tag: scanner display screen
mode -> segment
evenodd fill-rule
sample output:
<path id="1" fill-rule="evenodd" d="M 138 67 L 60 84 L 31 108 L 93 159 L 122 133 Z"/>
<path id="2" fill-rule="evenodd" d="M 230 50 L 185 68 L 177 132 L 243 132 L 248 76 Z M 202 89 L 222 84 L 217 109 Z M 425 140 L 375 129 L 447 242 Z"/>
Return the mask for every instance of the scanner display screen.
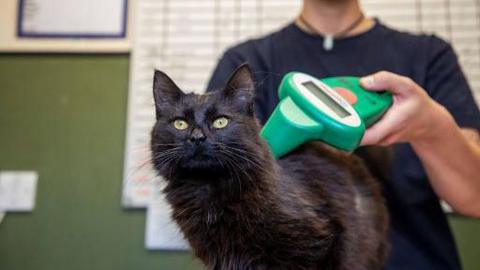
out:
<path id="1" fill-rule="evenodd" d="M 321 89 L 314 83 L 311 81 L 307 81 L 302 83 L 303 87 L 304 86 L 327 106 L 341 118 L 344 118 L 351 115 L 351 114 Z"/>

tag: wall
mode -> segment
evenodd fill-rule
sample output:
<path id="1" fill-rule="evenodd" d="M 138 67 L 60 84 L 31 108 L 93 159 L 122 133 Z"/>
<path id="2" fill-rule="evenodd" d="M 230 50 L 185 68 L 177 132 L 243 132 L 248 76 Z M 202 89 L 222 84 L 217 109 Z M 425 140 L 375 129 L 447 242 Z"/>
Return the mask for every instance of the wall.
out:
<path id="1" fill-rule="evenodd" d="M 141 210 L 134 211 L 122 209 L 120 202 L 127 92 L 128 88 L 128 55 L 0 55 L 0 170 L 36 170 L 40 173 L 36 210 L 32 213 L 9 213 L 0 225 L 0 270 L 103 269 L 163 269 L 176 270 L 201 269 L 198 262 L 187 252 L 155 252 L 145 250 L 143 243 L 144 238 L 145 212 Z M 456 217 L 451 217 L 466 270 L 480 269 L 480 221 Z"/>

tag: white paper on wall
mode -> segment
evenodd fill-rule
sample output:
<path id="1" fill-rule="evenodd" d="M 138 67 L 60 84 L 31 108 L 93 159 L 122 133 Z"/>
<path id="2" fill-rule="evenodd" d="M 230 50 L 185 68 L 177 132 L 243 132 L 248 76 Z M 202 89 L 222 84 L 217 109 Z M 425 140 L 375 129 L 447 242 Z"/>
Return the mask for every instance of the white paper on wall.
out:
<path id="1" fill-rule="evenodd" d="M 31 211 L 35 208 L 36 186 L 37 188 L 38 173 L 31 171 L 0 171 L 0 212 L 13 211 Z"/>
<path id="2" fill-rule="evenodd" d="M 171 209 L 159 192 L 154 194 L 147 209 L 145 237 L 145 244 L 146 248 L 154 250 L 158 249 L 161 250 L 183 250 L 188 248 L 188 245 L 179 229 L 170 219 Z"/>
<path id="3" fill-rule="evenodd" d="M 80 0 L 19 0 L 21 4 L 19 7 L 21 16 L 19 18 L 19 31 L 20 35 L 33 36 L 46 36 L 50 37 L 55 36 L 79 36 L 92 38 L 98 36 L 116 36 L 120 37 L 125 34 L 127 0 Z"/>

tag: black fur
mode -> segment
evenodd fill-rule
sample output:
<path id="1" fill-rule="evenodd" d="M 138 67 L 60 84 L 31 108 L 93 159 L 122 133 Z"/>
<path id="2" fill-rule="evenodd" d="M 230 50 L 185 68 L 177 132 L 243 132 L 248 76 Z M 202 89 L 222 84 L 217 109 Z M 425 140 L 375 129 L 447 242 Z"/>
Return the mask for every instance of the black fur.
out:
<path id="1" fill-rule="evenodd" d="M 387 213 L 378 186 L 359 159 L 332 149 L 320 143 L 308 143 L 277 161 L 273 159 L 263 139 L 259 137 L 260 126 L 254 116 L 254 83 L 248 66 L 244 65 L 234 72 L 224 89 L 203 95 L 185 94 L 161 71 L 155 71 L 154 87 L 157 121 L 151 133 L 151 145 L 154 167 L 168 181 L 164 192 L 173 209 L 173 218 L 189 242 L 195 254 L 210 269 L 299 269 L 377 270 L 382 268 L 387 252 L 386 236 L 387 226 Z M 230 121 L 225 128 L 219 129 L 212 128 L 212 122 L 219 117 L 225 117 Z M 177 119 L 182 119 L 190 125 L 186 130 L 176 130 L 172 123 Z"/>

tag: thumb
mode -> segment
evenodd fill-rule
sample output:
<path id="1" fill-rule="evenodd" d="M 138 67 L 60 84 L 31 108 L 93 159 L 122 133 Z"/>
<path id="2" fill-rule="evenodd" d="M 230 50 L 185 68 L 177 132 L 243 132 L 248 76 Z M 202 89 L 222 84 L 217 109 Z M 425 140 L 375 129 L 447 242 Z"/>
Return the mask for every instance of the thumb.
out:
<path id="1" fill-rule="evenodd" d="M 369 75 L 360 79 L 360 84 L 365 88 L 369 90 L 378 91 L 388 91 L 394 94 L 404 94 L 411 91 L 413 87 L 413 82 L 409 78 L 405 77 L 389 72 L 384 71 L 380 71 L 371 75 Z"/>

